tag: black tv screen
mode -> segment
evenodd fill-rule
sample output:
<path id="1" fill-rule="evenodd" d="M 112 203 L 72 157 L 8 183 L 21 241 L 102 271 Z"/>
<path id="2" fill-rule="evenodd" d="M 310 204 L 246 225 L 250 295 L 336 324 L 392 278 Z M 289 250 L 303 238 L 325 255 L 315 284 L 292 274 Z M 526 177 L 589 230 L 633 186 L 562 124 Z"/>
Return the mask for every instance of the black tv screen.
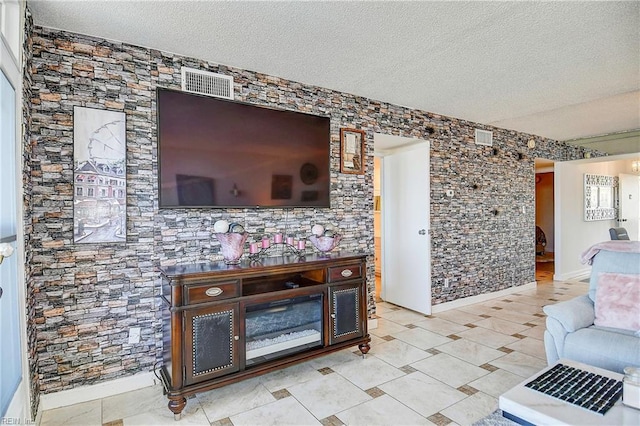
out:
<path id="1" fill-rule="evenodd" d="M 245 208 L 330 207 L 329 161 L 330 157 L 330 118 L 326 117 L 247 104 L 162 88 L 157 88 L 157 109 L 159 172 L 159 208 L 200 208 L 204 207 Z"/>

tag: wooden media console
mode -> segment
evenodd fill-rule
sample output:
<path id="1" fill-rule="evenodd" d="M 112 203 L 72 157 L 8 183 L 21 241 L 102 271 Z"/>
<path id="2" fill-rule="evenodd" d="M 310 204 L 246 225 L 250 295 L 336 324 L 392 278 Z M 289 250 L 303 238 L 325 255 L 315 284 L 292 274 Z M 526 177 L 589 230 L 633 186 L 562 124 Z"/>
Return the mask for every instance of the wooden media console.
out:
<path id="1" fill-rule="evenodd" d="M 221 262 L 168 267 L 162 269 L 163 329 L 163 363 L 161 371 L 170 410 L 179 418 L 188 396 L 272 371 L 355 345 L 365 354 L 369 351 L 370 338 L 367 329 L 366 256 L 362 254 L 334 253 L 299 258 L 294 256 L 265 257 L 257 261 L 246 260 L 235 266 Z"/>

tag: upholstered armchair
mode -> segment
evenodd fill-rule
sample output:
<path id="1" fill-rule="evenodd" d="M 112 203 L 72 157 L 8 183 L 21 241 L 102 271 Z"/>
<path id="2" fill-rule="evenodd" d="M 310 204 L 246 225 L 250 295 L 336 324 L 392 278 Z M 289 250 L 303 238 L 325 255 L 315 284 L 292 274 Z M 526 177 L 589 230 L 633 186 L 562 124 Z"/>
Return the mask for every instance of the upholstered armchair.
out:
<path id="1" fill-rule="evenodd" d="M 547 360 L 550 365 L 562 357 L 620 373 L 628 366 L 640 366 L 640 241 L 610 241 L 595 245 L 583 253 L 583 262 L 592 264 L 589 293 L 564 302 L 546 306 L 542 309 L 547 315 L 544 341 Z"/>

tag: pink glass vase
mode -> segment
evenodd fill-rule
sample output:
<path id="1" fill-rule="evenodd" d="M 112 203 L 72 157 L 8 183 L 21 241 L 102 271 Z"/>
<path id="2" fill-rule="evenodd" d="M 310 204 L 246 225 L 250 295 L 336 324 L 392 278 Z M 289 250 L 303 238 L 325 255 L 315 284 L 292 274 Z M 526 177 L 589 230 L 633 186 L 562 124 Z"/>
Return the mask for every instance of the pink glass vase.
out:
<path id="1" fill-rule="evenodd" d="M 318 236 L 312 235 L 308 238 L 309 240 L 315 248 L 322 252 L 328 252 L 334 249 L 339 243 L 342 237 L 341 235 L 337 234 L 333 237 L 323 236 Z"/>
<path id="2" fill-rule="evenodd" d="M 220 243 L 221 247 L 221 253 L 226 264 L 238 264 L 244 252 L 244 245 L 248 237 L 248 233 L 216 233 L 214 234 Z"/>

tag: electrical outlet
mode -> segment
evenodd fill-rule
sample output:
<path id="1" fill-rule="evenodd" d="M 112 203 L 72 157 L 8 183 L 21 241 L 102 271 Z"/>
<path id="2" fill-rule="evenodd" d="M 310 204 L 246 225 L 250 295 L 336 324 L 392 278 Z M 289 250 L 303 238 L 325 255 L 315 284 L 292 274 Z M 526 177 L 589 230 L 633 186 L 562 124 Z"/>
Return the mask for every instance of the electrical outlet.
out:
<path id="1" fill-rule="evenodd" d="M 444 288 L 448 288 L 449 286 L 449 278 L 445 278 L 444 281 Z"/>
<path id="2" fill-rule="evenodd" d="M 129 329 L 128 343 L 131 344 L 136 344 L 140 342 L 140 339 L 141 331 L 140 327 L 133 327 Z"/>

